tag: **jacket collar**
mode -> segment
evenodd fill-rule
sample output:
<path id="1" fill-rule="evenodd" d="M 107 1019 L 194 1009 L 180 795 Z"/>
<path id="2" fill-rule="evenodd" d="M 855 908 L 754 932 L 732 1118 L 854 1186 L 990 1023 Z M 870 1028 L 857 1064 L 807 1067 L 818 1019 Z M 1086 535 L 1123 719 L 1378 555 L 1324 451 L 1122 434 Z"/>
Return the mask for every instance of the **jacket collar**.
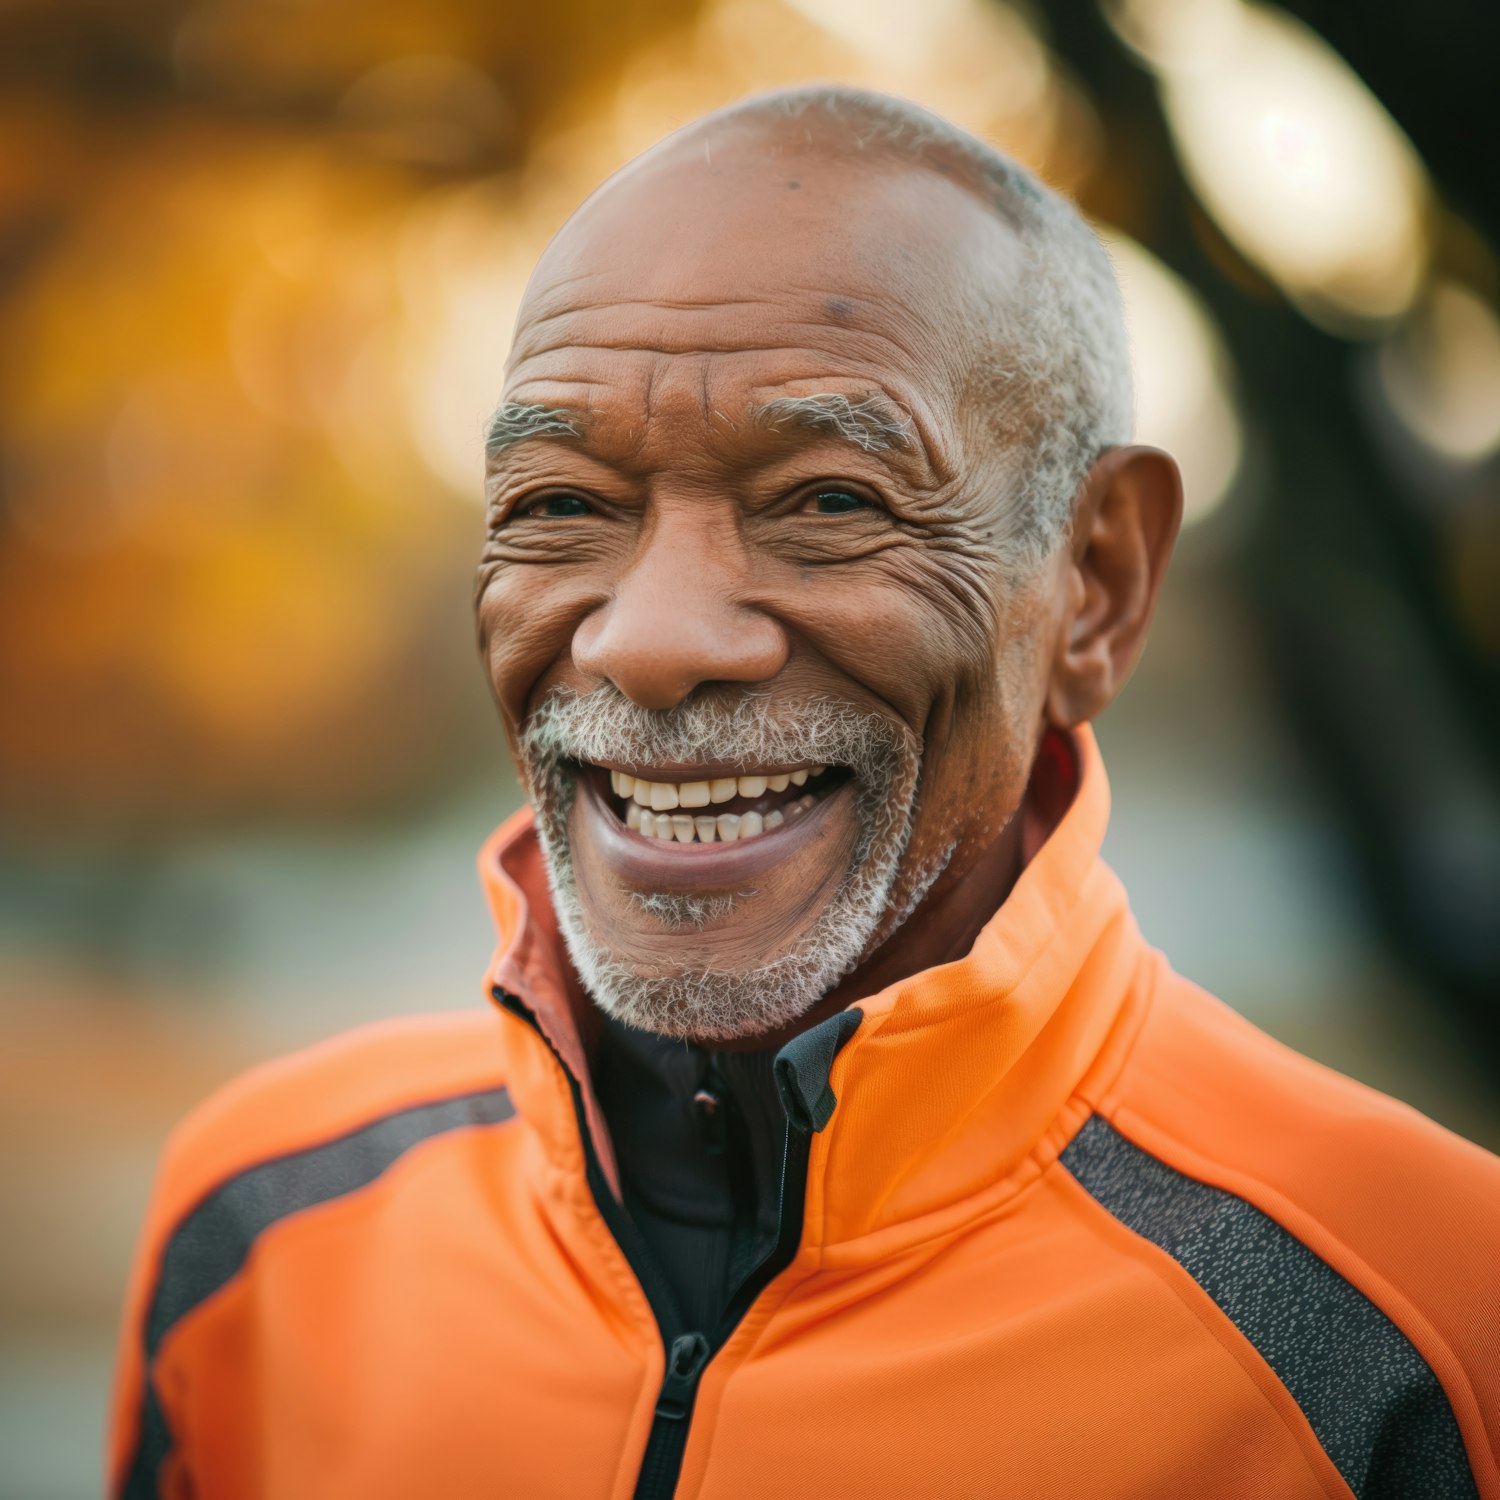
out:
<path id="1" fill-rule="evenodd" d="M 1109 787 L 1094 737 L 1087 728 L 1049 742 L 1031 800 L 1042 818 L 1023 838 L 1028 860 L 1011 893 L 962 959 L 918 973 L 858 1002 L 829 1025 L 823 1065 L 835 1107 L 823 1113 L 810 1161 L 803 1243 L 829 1247 L 920 1238 L 1000 1202 L 1035 1175 L 1087 1113 L 1076 1095 L 1139 986 L 1147 951 L 1135 929 L 1123 889 L 1099 856 L 1109 812 Z M 613 1154 L 588 1078 L 589 1031 L 598 1019 L 572 972 L 553 914 L 543 860 L 528 810 L 509 819 L 485 844 L 478 864 L 500 937 L 486 983 L 520 998 L 536 1017 L 537 1031 L 506 1013 L 502 1030 L 512 1097 L 539 1134 L 553 1166 L 581 1180 L 584 1168 L 571 1089 L 576 1085 L 604 1176 L 619 1194 Z M 549 1055 L 548 1044 L 575 1080 L 572 1086 Z"/>

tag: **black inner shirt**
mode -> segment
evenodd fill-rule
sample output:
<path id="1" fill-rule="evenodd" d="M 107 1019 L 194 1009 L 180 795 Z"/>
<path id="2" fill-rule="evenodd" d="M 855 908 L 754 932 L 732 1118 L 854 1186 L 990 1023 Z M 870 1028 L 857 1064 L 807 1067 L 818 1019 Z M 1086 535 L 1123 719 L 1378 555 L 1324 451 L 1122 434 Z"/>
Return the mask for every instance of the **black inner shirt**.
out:
<path id="1" fill-rule="evenodd" d="M 709 1333 L 719 1324 L 736 1286 L 776 1242 L 786 1118 L 773 1078 L 774 1051 L 711 1053 L 690 1043 L 639 1031 L 604 1015 L 592 1069 L 596 1094 L 613 1140 L 625 1206 L 669 1284 L 686 1328 Z"/>

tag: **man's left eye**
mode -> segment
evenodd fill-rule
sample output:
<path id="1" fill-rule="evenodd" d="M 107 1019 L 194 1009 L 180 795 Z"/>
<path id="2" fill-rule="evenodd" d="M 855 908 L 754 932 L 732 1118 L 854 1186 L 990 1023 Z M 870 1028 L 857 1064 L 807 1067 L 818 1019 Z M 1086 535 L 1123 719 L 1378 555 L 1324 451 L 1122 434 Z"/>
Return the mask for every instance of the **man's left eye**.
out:
<path id="1" fill-rule="evenodd" d="M 559 493 L 541 497 L 525 507 L 524 513 L 529 516 L 553 519 L 575 518 L 591 514 L 593 509 L 583 497 L 572 493 Z"/>
<path id="2" fill-rule="evenodd" d="M 873 503 L 862 496 L 848 490 L 837 488 L 827 488 L 818 490 L 811 498 L 811 507 L 817 514 L 830 515 L 844 514 L 857 510 L 874 508 Z"/>

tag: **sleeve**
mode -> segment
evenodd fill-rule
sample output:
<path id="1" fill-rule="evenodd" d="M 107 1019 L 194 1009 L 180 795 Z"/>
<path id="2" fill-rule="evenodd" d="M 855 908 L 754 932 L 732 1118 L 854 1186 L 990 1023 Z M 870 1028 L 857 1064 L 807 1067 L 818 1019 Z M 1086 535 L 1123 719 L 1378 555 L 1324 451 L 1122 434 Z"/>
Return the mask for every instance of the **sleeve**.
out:
<path id="1" fill-rule="evenodd" d="M 187 1500 L 195 1493 L 185 1456 L 176 1442 L 168 1408 L 170 1393 L 164 1392 L 159 1347 L 172 1292 L 162 1278 L 166 1248 L 183 1213 L 185 1191 L 176 1144 L 179 1133 L 164 1150 L 133 1257 L 117 1348 L 106 1435 L 106 1494 L 115 1500 Z"/>
<path id="2" fill-rule="evenodd" d="M 511 1113 L 487 1046 L 493 1019 L 488 1011 L 381 1021 L 254 1067 L 229 1082 L 190 1112 L 166 1143 L 135 1254 L 120 1334 L 107 1438 L 107 1493 L 115 1500 L 185 1500 L 209 1485 L 209 1475 L 229 1460 L 221 1456 L 225 1416 L 237 1409 L 236 1382 L 247 1366 L 243 1347 L 194 1335 L 192 1316 L 244 1262 L 251 1243 L 277 1216 L 331 1196 L 322 1150 L 332 1141 L 346 1141 L 346 1156 L 373 1174 L 430 1131 L 504 1117 Z"/>

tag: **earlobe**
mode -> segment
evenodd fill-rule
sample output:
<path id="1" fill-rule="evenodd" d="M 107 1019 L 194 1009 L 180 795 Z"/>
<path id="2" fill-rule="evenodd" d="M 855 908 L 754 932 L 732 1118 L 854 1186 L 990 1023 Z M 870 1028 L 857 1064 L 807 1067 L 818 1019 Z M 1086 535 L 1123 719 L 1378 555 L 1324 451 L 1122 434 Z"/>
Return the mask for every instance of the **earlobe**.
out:
<path id="1" fill-rule="evenodd" d="M 1070 728 L 1096 717 L 1113 700 L 1130 675 L 1141 652 L 1180 524 L 1182 500 L 1181 479 L 1175 460 L 1158 449 L 1133 445 L 1109 450 L 1096 461 L 1085 480 L 1076 503 L 1073 534 L 1065 572 L 1067 596 L 1058 624 L 1057 644 L 1046 701 L 1047 718 L 1055 727 Z"/>

